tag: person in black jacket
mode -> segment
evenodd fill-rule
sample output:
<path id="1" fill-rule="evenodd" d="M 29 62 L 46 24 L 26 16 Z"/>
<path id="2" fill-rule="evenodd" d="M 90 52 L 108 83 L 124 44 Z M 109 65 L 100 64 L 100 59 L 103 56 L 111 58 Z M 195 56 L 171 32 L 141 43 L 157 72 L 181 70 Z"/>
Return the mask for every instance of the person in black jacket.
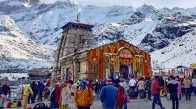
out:
<path id="1" fill-rule="evenodd" d="M 147 77 L 146 83 L 146 87 L 147 95 L 147 99 L 152 100 L 151 97 L 151 84 L 152 82 L 150 76 L 148 79 Z"/>
<path id="2" fill-rule="evenodd" d="M 2 86 L 0 82 L 0 95 L 4 94 L 3 93 Z"/>
<path id="3" fill-rule="evenodd" d="M 34 94 L 32 96 L 30 93 L 29 100 L 30 101 L 31 99 L 31 103 L 35 103 L 35 99 L 37 94 L 37 85 L 35 81 L 34 80 L 31 84 L 31 88 L 32 88 Z"/>
<path id="4" fill-rule="evenodd" d="M 174 76 L 172 74 L 170 77 L 171 80 L 168 82 L 168 87 L 170 95 L 170 97 L 172 101 L 172 109 L 178 109 L 179 105 L 178 95 L 177 92 L 178 82 L 176 81 Z"/>
<path id="5" fill-rule="evenodd" d="M 56 92 L 58 83 L 57 85 L 56 83 L 52 91 L 50 101 L 51 101 L 50 108 L 53 109 L 58 109 L 58 107 L 59 107 L 57 102 L 56 101 L 57 93 Z"/>
<path id="6" fill-rule="evenodd" d="M 11 92 L 10 87 L 7 82 L 5 82 L 2 87 L 2 91 L 4 96 L 7 97 L 8 97 L 8 93 L 10 98 L 10 94 Z"/>

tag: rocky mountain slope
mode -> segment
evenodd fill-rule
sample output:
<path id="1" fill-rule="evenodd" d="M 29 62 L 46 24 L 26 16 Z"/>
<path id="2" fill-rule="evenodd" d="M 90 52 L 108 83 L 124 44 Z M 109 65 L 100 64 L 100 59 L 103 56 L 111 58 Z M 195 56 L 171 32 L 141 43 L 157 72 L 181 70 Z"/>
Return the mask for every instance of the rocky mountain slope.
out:
<path id="1" fill-rule="evenodd" d="M 30 39 L 26 38 L 24 34 L 22 32 L 16 25 L 14 21 L 8 16 L 2 16 L 0 19 L 0 69 L 9 69 L 26 68 L 43 67 L 47 67 L 49 66 L 51 61 L 52 51 L 47 47 L 44 46 L 46 45 L 41 45 L 34 42 Z"/>
<path id="2" fill-rule="evenodd" d="M 186 56 L 187 62 L 183 63 L 185 61 L 180 58 L 178 62 L 173 60 L 176 60 L 170 52 L 166 52 L 162 55 L 162 50 L 171 49 L 173 43 L 189 43 L 188 41 L 184 42 L 184 40 L 193 40 L 193 43 L 196 43 L 194 34 L 192 34 L 196 27 L 196 8 L 185 9 L 177 8 L 170 9 L 166 8 L 160 9 L 156 9 L 152 6 L 144 5 L 141 7 L 137 8 L 122 6 L 99 7 L 93 6 L 81 6 L 75 3 L 70 0 L 59 1 L 52 4 L 42 4 L 37 0 L 8 0 L 0 2 L 0 11 L 1 19 L 10 19 L 14 22 L 17 29 L 17 33 L 14 38 L 10 31 L 4 34 L 6 30 L 4 25 L 0 27 L 0 40 L 10 40 L 3 43 L 6 44 L 10 47 L 13 49 L 2 49 L 1 57 L 4 61 L 0 66 L 2 69 L 11 67 L 18 68 L 25 68 L 46 66 L 50 67 L 52 64 L 54 50 L 58 47 L 59 41 L 62 32 L 61 27 L 65 24 L 70 21 L 74 21 L 78 13 L 80 13 L 80 21 L 86 23 L 96 25 L 93 29 L 98 46 L 99 45 L 120 39 L 124 39 L 129 42 L 147 51 L 151 52 L 153 60 L 158 60 L 158 63 L 162 64 L 164 63 L 165 67 L 174 67 L 180 64 L 187 66 L 191 63 L 195 63 L 196 56 L 195 51 L 193 45 L 189 45 L 191 50 L 190 55 L 186 55 L 186 49 L 178 50 L 181 47 L 176 46 L 175 54 L 182 54 L 182 56 Z M 23 48 L 23 52 L 29 53 L 28 55 L 19 51 L 20 43 L 26 45 L 27 48 L 31 48 L 33 53 L 29 52 L 28 50 Z M 169 60 L 170 64 L 167 64 L 167 61 L 161 58 L 162 56 Z M 17 53 L 21 55 L 18 57 L 10 54 L 17 54 Z M 14 53 L 13 50 L 14 47 L 16 50 Z M 11 26 L 6 27 L 11 29 Z M 2 45 L 3 41 L 1 41 L 0 44 Z M 13 41 L 18 42 L 13 44 Z M 45 61 L 41 64 L 40 61 Z M 157 54 L 160 57 L 156 57 Z"/>
<path id="3" fill-rule="evenodd" d="M 196 36 L 196 30 L 193 31 L 186 34 L 181 37 L 176 38 L 175 40 L 171 42 L 172 43 L 162 49 L 154 51 L 151 56 L 152 58 L 152 60 L 157 60 L 162 63 L 159 65 L 163 65 L 163 67 L 170 68 L 174 66 L 173 62 L 174 63 L 176 63 L 178 65 L 189 65 L 192 61 L 192 63 L 196 62 L 196 57 L 195 59 L 196 53 L 196 40 L 195 42 Z"/>

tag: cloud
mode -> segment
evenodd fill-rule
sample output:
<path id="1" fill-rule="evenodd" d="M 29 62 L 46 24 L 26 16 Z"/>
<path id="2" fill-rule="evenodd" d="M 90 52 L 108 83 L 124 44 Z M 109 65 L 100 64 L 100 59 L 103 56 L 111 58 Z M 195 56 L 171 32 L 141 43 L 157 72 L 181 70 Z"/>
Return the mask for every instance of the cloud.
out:
<path id="1" fill-rule="evenodd" d="M 189 8 L 196 7 L 196 0 L 71 0 L 74 1 L 78 2 L 78 4 L 83 5 L 89 5 L 104 6 L 121 5 L 125 6 L 129 6 L 138 7 L 143 5 L 144 4 L 151 5 L 157 8 L 165 8 L 163 7 L 171 8 L 176 7 L 185 8 Z M 56 1 L 58 0 L 40 0 L 43 2 L 47 3 L 51 3 Z M 60 0 L 62 1 L 64 0 Z"/>

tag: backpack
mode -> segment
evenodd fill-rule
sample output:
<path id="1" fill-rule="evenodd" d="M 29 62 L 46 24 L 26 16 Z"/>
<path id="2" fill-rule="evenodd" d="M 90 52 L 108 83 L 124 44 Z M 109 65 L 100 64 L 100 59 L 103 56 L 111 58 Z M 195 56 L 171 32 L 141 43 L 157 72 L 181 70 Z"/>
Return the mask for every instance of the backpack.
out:
<path id="1" fill-rule="evenodd" d="M 44 104 L 46 103 L 39 103 L 35 105 L 33 109 L 49 109 L 49 107 Z"/>
<path id="2" fill-rule="evenodd" d="M 8 102 L 7 104 L 7 108 L 11 108 L 12 102 Z"/>
<path id="3" fill-rule="evenodd" d="M 34 109 L 32 107 L 28 107 L 27 109 Z"/>
<path id="4" fill-rule="evenodd" d="M 11 108 L 17 108 L 17 103 L 15 101 L 13 104 L 12 102 Z"/>
<path id="5" fill-rule="evenodd" d="M 21 101 L 18 101 L 17 104 L 18 107 L 21 107 L 22 105 Z"/>

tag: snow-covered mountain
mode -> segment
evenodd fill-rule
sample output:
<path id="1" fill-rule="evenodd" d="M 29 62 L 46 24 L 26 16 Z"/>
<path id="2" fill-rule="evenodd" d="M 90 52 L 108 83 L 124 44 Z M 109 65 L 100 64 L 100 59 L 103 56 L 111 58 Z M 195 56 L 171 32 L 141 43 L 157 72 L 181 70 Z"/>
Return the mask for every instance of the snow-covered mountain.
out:
<path id="1" fill-rule="evenodd" d="M 51 65 L 51 63 L 52 51 L 47 47 L 44 46 L 46 45 L 41 45 L 34 42 L 30 39 L 26 38 L 24 34 L 22 32 L 16 25 L 14 21 L 8 16 L 2 16 L 0 19 L 0 69 L 7 69 L 26 68 L 43 67 L 47 67 Z"/>
<path id="2" fill-rule="evenodd" d="M 185 9 L 179 8 L 167 9 L 169 8 L 157 9 L 151 6 L 145 5 L 136 9 L 130 6 L 112 6 L 108 7 L 86 6 L 81 6 L 70 0 L 59 1 L 51 4 L 43 4 L 38 0 L 8 0 L 0 2 L 0 11 L 1 19 L 6 19 L 10 20 L 13 19 L 14 27 L 16 29 L 11 32 L 12 26 L 0 26 L 0 35 L 1 45 L 9 45 L 5 51 L 1 52 L 1 56 L 4 60 L 4 64 L 0 65 L 1 69 L 15 66 L 13 67 L 24 68 L 36 67 L 39 65 L 46 66 L 50 67 L 52 63 L 53 57 L 52 55 L 54 50 L 57 48 L 62 32 L 61 27 L 68 22 L 75 20 L 78 13 L 80 14 L 80 22 L 87 23 L 95 25 L 93 29 L 98 45 L 117 40 L 122 38 L 135 45 L 140 47 L 140 48 L 151 52 L 153 60 L 157 60 L 161 63 L 166 63 L 163 59 L 158 57 L 154 58 L 157 53 L 160 57 L 162 56 L 160 55 L 167 56 L 171 63 L 170 66 L 164 65 L 167 67 L 176 66 L 185 60 L 173 61 L 172 60 L 173 55 L 170 53 L 158 54 L 162 52 L 165 48 L 170 49 L 171 45 L 178 42 L 187 39 L 194 39 L 196 35 L 189 35 L 194 31 L 196 27 L 196 8 Z M 192 62 L 196 62 L 196 56 L 193 52 L 191 55 L 185 55 L 186 51 L 185 49 L 180 50 L 182 51 L 175 50 L 175 52 L 182 52 L 183 56 L 187 56 L 187 60 L 191 59 L 194 61 L 188 61 L 182 65 L 188 66 Z M 31 48 L 32 51 L 30 52 L 26 49 L 20 47 L 20 43 L 26 45 L 26 48 Z M 14 54 L 20 54 L 19 57 L 12 55 Z M 27 53 L 21 53 L 22 48 L 22 51 Z M 46 63 L 39 63 L 43 61 Z M 176 46 L 176 49 L 180 48 Z M 13 49 L 16 50 L 14 53 Z M 3 20 L 0 21 L 4 23 Z M 8 47 L 13 47 L 9 49 Z M 179 41 L 175 41 L 178 39 Z M 10 58 L 6 58 L 6 56 Z"/>
<path id="3" fill-rule="evenodd" d="M 152 59 L 152 60 L 156 61 L 157 60 L 162 63 L 158 63 L 160 64 L 163 65 L 167 68 L 171 68 L 176 67 L 175 65 L 190 65 L 190 63 L 195 63 L 196 61 L 196 30 L 193 31 L 186 34 L 181 37 L 176 38 L 175 40 L 171 42 L 171 44 L 164 48 L 151 53 L 153 54 L 151 55 Z"/>

